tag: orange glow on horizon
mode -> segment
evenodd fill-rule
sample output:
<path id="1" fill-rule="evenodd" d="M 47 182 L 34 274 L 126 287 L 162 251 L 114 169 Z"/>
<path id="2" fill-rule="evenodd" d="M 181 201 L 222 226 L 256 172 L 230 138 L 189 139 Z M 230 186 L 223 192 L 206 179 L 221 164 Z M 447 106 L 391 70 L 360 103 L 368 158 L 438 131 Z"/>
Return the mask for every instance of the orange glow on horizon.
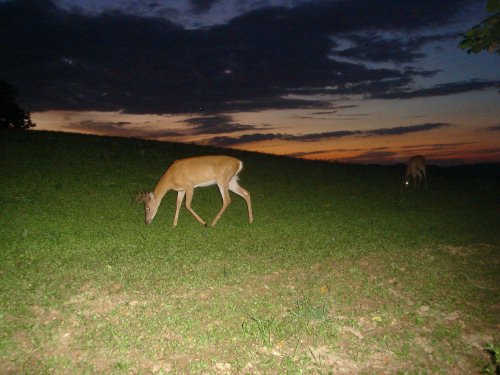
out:
<path id="1" fill-rule="evenodd" d="M 286 140 L 281 139 L 237 144 L 226 147 L 243 150 L 279 155 L 287 155 L 312 160 L 322 160 L 361 163 L 391 164 L 405 162 L 410 156 L 421 153 L 427 156 L 429 160 L 444 165 L 458 163 L 500 162 L 500 131 L 486 131 L 487 126 L 470 126 L 465 124 L 450 126 L 438 129 L 397 135 L 367 135 L 366 133 L 308 141 Z M 234 116 L 235 123 L 254 123 L 257 129 L 243 132 L 216 134 L 197 134 L 185 121 L 193 116 L 173 115 L 145 115 L 125 114 L 120 112 L 74 111 L 46 111 L 32 114 L 32 119 L 38 125 L 32 130 L 47 130 L 111 136 L 120 136 L 178 142 L 206 144 L 208 139 L 215 136 L 239 137 L 244 134 L 260 133 L 301 135 L 306 134 L 321 134 L 326 132 L 379 129 L 390 129 L 381 124 L 379 118 L 372 122 L 365 118 L 354 121 L 312 121 L 308 119 L 300 119 L 297 111 L 272 111 L 257 113 L 243 113 Z M 407 120 L 408 126 L 415 122 Z M 294 121 L 288 121 L 291 115 Z M 488 124 L 495 124 L 494 119 Z M 483 119 L 482 123 L 489 123 Z"/>

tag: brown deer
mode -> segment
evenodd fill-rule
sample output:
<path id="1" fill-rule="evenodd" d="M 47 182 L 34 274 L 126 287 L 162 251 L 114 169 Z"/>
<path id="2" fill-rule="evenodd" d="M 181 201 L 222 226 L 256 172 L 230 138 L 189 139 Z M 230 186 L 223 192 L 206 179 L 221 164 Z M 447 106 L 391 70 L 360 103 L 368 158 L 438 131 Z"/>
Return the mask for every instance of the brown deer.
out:
<path id="1" fill-rule="evenodd" d="M 186 197 L 186 209 L 194 216 L 197 221 L 206 226 L 207 224 L 191 207 L 194 189 L 198 187 L 204 187 L 216 184 L 222 197 L 222 207 L 210 225 L 214 227 L 231 201 L 229 190 L 239 195 L 246 201 L 247 205 L 249 222 L 253 223 L 253 214 L 251 204 L 250 194 L 238 184 L 238 173 L 243 169 L 243 162 L 235 157 L 212 155 L 186 158 L 174 161 L 159 180 L 152 192 L 144 192 L 137 194 L 136 202 L 144 202 L 145 216 L 145 223 L 150 224 L 155 216 L 162 199 L 169 190 L 178 191 L 176 209 L 173 225 L 177 227 L 179 212 L 185 195 Z"/>
<path id="2" fill-rule="evenodd" d="M 424 183 L 425 189 L 427 189 L 426 170 L 426 158 L 421 155 L 415 155 L 408 160 L 405 177 L 404 178 L 404 188 L 407 189 L 410 184 L 410 179 L 413 179 L 413 185 L 415 189 L 422 184 L 422 180 Z"/>

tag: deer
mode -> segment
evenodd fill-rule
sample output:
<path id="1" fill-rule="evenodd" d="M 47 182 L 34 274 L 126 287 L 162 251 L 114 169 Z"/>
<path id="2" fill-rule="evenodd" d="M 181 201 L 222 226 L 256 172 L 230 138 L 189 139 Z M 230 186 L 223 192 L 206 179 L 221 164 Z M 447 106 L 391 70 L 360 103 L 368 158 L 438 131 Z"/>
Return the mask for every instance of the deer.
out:
<path id="1" fill-rule="evenodd" d="M 413 184 L 415 189 L 420 186 L 423 179 L 425 188 L 427 190 L 426 170 L 426 158 L 422 155 L 415 155 L 408 160 L 405 177 L 404 178 L 404 185 L 405 191 L 409 187 L 411 178 L 413 180 Z"/>
<path id="2" fill-rule="evenodd" d="M 253 223 L 253 214 L 250 193 L 238 184 L 238 175 L 243 168 L 243 162 L 235 157 L 221 155 L 208 155 L 191 157 L 174 161 L 167 169 L 158 181 L 152 192 L 143 191 L 136 196 L 136 203 L 144 202 L 145 223 L 150 224 L 155 216 L 163 198 L 169 190 L 177 191 L 176 209 L 173 223 L 173 227 L 177 227 L 180 208 L 185 196 L 186 198 L 185 206 L 198 222 L 205 226 L 208 224 L 191 208 L 192 200 L 195 188 L 217 185 L 222 197 L 222 207 L 211 223 L 212 228 L 216 225 L 222 215 L 231 202 L 229 191 L 234 192 L 245 200 L 247 205 L 249 222 Z"/>

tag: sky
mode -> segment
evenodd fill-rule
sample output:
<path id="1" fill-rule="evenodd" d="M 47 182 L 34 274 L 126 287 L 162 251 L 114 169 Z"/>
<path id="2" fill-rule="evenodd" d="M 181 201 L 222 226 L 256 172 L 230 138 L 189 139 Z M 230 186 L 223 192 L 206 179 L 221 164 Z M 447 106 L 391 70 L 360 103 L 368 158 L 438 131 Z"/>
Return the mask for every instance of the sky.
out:
<path id="1" fill-rule="evenodd" d="M 500 55 L 487 53 L 469 54 L 457 47 L 463 33 L 486 17 L 486 1 L 464 0 L 152 0 L 0 0 L 0 78 L 17 88 L 19 106 L 30 111 L 36 129 L 131 137 L 209 145 L 305 158 L 342 162 L 388 164 L 404 162 L 412 155 L 424 154 L 431 164 L 442 165 L 500 161 Z"/>

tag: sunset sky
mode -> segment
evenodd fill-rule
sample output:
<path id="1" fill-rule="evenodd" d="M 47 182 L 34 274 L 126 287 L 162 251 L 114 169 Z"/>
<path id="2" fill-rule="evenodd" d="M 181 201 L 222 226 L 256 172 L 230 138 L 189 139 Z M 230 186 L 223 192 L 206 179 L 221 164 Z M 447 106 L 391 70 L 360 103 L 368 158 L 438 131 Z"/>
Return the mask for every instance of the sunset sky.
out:
<path id="1" fill-rule="evenodd" d="M 307 158 L 347 162 L 391 164 L 404 161 L 414 154 L 425 154 L 431 164 L 446 165 L 479 162 L 500 162 L 500 55 L 483 52 L 471 55 L 457 47 L 461 34 L 484 19 L 486 1 L 461 0 L 242 0 L 0 0 L 0 78 L 17 88 L 19 105 L 31 112 L 37 130 L 51 130 L 196 143 Z"/>

